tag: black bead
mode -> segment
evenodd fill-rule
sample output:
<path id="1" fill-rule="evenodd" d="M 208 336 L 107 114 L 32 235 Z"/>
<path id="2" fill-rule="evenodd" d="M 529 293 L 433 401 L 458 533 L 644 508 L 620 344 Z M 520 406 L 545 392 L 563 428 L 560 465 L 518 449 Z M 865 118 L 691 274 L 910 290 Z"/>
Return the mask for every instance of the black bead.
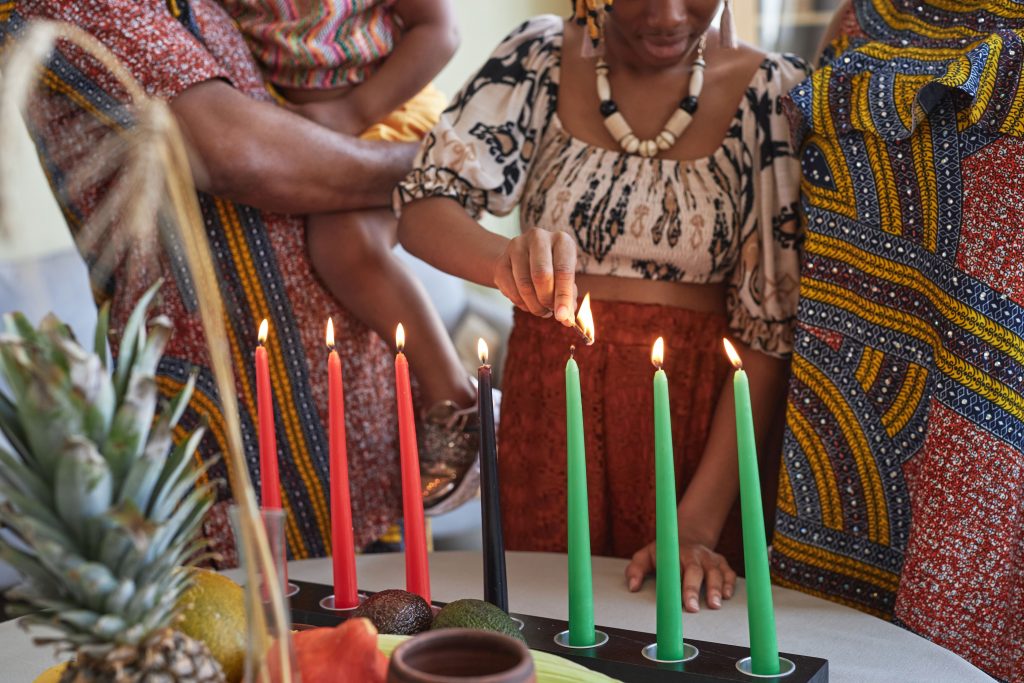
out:
<path id="1" fill-rule="evenodd" d="M 692 115 L 695 113 L 698 107 L 698 97 L 691 95 L 682 99 L 679 104 L 679 108 Z"/>
<path id="2" fill-rule="evenodd" d="M 600 103 L 600 112 L 602 116 L 606 118 L 618 111 L 617 105 L 611 99 L 605 100 Z"/>

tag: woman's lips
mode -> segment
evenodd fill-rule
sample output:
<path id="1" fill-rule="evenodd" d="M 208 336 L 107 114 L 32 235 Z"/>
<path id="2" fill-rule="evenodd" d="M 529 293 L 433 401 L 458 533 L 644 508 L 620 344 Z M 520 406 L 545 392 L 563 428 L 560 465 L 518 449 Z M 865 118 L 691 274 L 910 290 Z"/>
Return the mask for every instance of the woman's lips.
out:
<path id="1" fill-rule="evenodd" d="M 673 40 L 656 39 L 642 36 L 641 40 L 646 51 L 652 56 L 659 60 L 668 60 L 681 58 L 687 51 L 690 41 L 685 38 Z"/>

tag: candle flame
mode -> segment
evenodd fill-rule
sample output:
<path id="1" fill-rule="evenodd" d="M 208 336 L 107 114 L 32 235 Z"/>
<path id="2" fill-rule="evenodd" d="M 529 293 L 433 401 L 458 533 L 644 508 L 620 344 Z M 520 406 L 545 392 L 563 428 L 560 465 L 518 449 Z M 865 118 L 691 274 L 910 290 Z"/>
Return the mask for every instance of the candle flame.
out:
<path id="1" fill-rule="evenodd" d="M 405 344 L 405 331 L 403 325 L 399 323 L 396 330 L 396 347 L 399 352 L 403 351 Z"/>
<path id="2" fill-rule="evenodd" d="M 723 338 L 723 345 L 731 363 L 737 370 L 742 369 L 742 362 L 740 357 L 733 345 L 729 341 L 728 339 Z"/>
<path id="3" fill-rule="evenodd" d="M 265 344 L 267 338 L 268 332 L 268 323 L 267 319 L 263 319 L 259 327 L 258 334 L 258 341 L 260 345 Z"/>
<path id="4" fill-rule="evenodd" d="M 593 315 L 591 310 L 590 295 L 588 292 L 584 297 L 576 317 L 576 328 L 585 338 L 588 346 L 593 344 L 595 340 L 595 329 Z"/>
<path id="5" fill-rule="evenodd" d="M 335 337 L 333 324 L 333 320 L 329 316 L 326 326 L 326 332 L 325 336 L 326 344 L 329 349 L 333 349 L 335 345 Z"/>
<path id="6" fill-rule="evenodd" d="M 652 348 L 651 359 L 653 364 L 656 368 L 661 369 L 664 361 L 664 341 L 662 337 L 658 337 L 654 343 Z"/>
<path id="7" fill-rule="evenodd" d="M 480 361 L 482 365 L 486 365 L 488 358 L 488 346 L 483 338 L 478 338 L 478 354 Z"/>

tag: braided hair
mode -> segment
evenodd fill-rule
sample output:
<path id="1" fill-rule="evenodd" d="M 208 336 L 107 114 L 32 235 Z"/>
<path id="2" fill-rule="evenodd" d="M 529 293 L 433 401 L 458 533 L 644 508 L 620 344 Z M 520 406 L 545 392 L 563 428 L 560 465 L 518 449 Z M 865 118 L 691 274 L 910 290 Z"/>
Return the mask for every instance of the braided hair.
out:
<path id="1" fill-rule="evenodd" d="M 586 26 L 587 34 L 596 48 L 600 42 L 602 37 L 602 17 L 599 11 L 602 4 L 605 12 L 612 11 L 614 0 L 572 0 L 573 8 L 573 15 L 577 23 L 582 26 Z"/>

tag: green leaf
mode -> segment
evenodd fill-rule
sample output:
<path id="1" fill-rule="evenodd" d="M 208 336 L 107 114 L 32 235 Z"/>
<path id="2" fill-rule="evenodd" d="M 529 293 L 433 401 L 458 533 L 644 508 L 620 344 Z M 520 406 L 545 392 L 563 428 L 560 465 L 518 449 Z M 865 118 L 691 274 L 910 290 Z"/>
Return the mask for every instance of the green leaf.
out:
<path id="1" fill-rule="evenodd" d="M 93 443 L 79 438 L 72 438 L 62 455 L 57 469 L 55 490 L 57 511 L 70 529 L 79 534 L 84 532 L 83 522 L 108 512 L 112 502 L 113 490 L 113 478 L 108 464 L 100 455 Z"/>
<path id="2" fill-rule="evenodd" d="M 148 515 L 158 522 L 163 520 L 176 503 L 178 498 L 172 495 L 174 488 L 183 477 L 191 476 L 192 480 L 198 479 L 198 475 L 191 475 L 188 469 L 192 464 L 194 454 L 205 434 L 205 428 L 199 427 L 190 436 L 175 447 L 164 466 L 159 482 L 156 495 L 152 499 L 152 504 L 146 511 Z"/>
<path id="3" fill-rule="evenodd" d="M 93 350 L 94 354 L 100 358 L 104 368 L 107 369 L 107 337 L 109 330 L 110 302 L 108 301 L 101 306 L 98 312 L 98 317 L 94 335 L 94 341 Z"/>
<path id="4" fill-rule="evenodd" d="M 48 507 L 52 507 L 53 501 L 52 489 L 39 476 L 15 455 L 0 447 L 0 476 L 14 489 L 34 498 L 39 504 Z"/>
<path id="5" fill-rule="evenodd" d="M 131 370 L 136 354 L 142 347 L 140 337 L 143 333 L 143 323 L 149 307 L 163 282 L 161 279 L 148 289 L 140 298 L 129 317 L 122 334 L 118 357 L 115 362 L 114 383 L 119 400 L 127 391 Z"/>
<path id="6" fill-rule="evenodd" d="M 189 374 L 188 380 L 179 392 L 172 400 L 165 410 L 163 414 L 168 417 L 169 424 L 172 429 L 177 425 L 184 413 L 194 392 L 195 386 L 197 381 L 198 371 L 194 369 Z"/>

